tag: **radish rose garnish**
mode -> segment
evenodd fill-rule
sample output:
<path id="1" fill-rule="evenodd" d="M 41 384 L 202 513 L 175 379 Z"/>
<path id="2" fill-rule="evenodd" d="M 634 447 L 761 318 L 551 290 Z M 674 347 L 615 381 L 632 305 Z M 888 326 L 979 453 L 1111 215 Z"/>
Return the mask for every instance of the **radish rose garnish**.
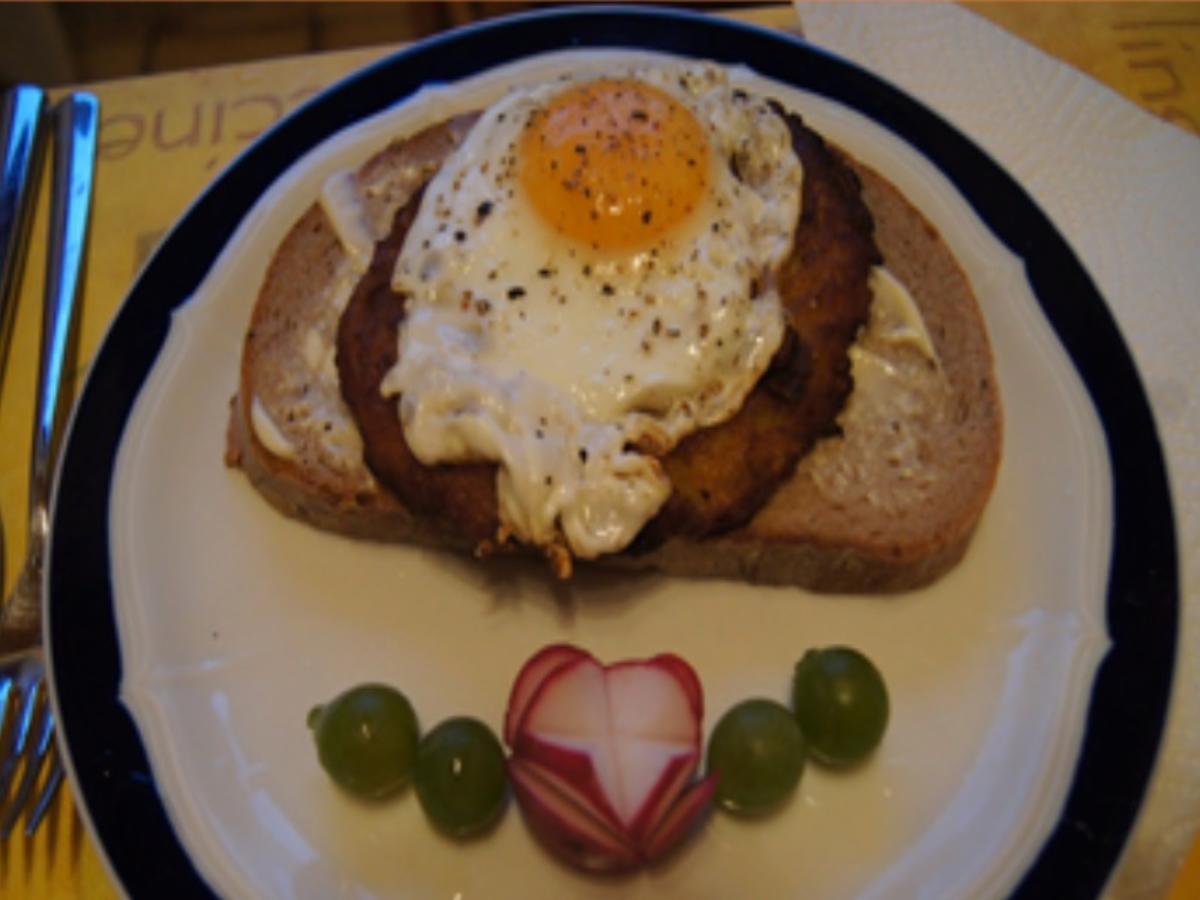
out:
<path id="1" fill-rule="evenodd" d="M 504 738 L 511 748 L 509 773 L 515 797 L 534 834 L 555 853 L 574 865 L 592 871 L 617 871 L 656 861 L 678 844 L 709 809 L 716 782 L 713 776 L 693 781 L 701 756 L 703 698 L 699 680 L 688 662 L 670 654 L 603 665 L 587 652 L 567 644 L 555 644 L 542 649 L 525 664 L 514 683 L 504 724 Z"/>

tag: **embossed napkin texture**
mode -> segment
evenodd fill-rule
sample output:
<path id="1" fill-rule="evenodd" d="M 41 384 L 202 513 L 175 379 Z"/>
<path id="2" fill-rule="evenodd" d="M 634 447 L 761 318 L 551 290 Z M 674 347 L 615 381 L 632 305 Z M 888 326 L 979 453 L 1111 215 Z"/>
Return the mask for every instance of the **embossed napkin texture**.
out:
<path id="1" fill-rule="evenodd" d="M 902 3 L 894 5 L 796 3 L 806 38 L 862 65 L 921 100 L 981 146 L 1026 188 L 1069 242 L 1107 301 L 1139 368 L 1157 420 L 1171 478 L 1181 563 L 1182 617 L 1177 681 L 1162 755 L 1146 804 L 1107 895 L 1120 900 L 1159 898 L 1165 894 L 1200 823 L 1200 537 L 1200 139 L 1149 114 L 1100 83 L 959 6 Z"/>

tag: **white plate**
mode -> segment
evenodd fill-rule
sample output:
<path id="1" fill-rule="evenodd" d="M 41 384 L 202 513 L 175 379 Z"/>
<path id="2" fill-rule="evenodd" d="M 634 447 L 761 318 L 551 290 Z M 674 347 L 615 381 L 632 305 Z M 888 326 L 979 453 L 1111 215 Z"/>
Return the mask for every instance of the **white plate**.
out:
<path id="1" fill-rule="evenodd" d="M 120 700 L 133 716 L 174 833 L 207 885 L 222 895 L 243 897 L 426 896 L 463 897 L 995 897 L 1016 889 L 1057 827 L 1080 755 L 1096 669 L 1109 646 L 1105 614 L 1113 524 L 1112 477 L 1102 427 L 1079 375 L 1048 324 L 1019 259 L 999 242 L 941 169 L 875 119 L 837 101 L 740 70 L 750 89 L 777 95 L 822 133 L 889 177 L 939 228 L 970 278 L 988 323 L 1006 417 L 1005 452 L 994 494 L 965 560 L 932 588 L 897 596 L 828 596 L 727 582 L 585 573 L 567 586 L 551 583 L 542 567 L 513 564 L 490 569 L 454 556 L 342 539 L 282 518 L 222 461 L 224 431 L 246 323 L 270 253 L 330 172 L 359 163 L 394 135 L 490 98 L 507 83 L 575 67 L 587 52 L 571 50 L 465 79 L 452 92 L 434 89 L 337 132 L 315 147 L 258 199 L 190 300 L 174 309 L 170 331 L 120 433 L 108 511 L 113 612 L 119 637 Z M 701 835 L 666 865 L 631 878 L 607 881 L 580 875 L 554 862 L 531 837 L 514 807 L 483 840 L 460 844 L 439 837 L 425 821 L 412 791 L 385 805 L 366 806 L 341 795 L 319 768 L 304 717 L 311 706 L 364 679 L 391 682 L 407 692 L 425 728 L 450 715 L 474 715 L 499 729 L 511 680 L 525 659 L 546 642 L 578 643 L 606 661 L 672 650 L 693 663 L 705 687 L 706 730 L 737 700 L 757 695 L 786 699 L 791 667 L 808 646 L 854 644 L 876 661 L 888 680 L 893 716 L 883 746 L 865 767 L 840 775 L 809 765 L 794 802 L 760 822 L 715 814 Z M 120 843 L 104 825 L 95 826 L 105 847 Z"/>

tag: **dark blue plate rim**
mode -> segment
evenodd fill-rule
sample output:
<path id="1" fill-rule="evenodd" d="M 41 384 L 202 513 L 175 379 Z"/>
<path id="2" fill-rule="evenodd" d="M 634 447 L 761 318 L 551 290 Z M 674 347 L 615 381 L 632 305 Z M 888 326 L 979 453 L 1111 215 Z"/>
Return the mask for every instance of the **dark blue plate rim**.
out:
<path id="1" fill-rule="evenodd" d="M 132 406 L 165 341 L 172 311 L 193 293 L 245 214 L 279 174 L 325 137 L 381 110 L 430 83 L 457 79 L 525 56 L 570 47 L 637 47 L 750 65 L 764 75 L 840 102 L 880 123 L 919 150 L 948 177 L 998 238 L 1023 260 L 1035 295 L 1089 393 L 1102 425 L 1113 472 L 1114 525 L 1106 608 L 1112 645 L 1095 678 L 1082 748 L 1068 796 L 1056 826 L 1014 892 L 1016 898 L 1093 898 L 1102 892 L 1131 832 L 1158 752 L 1173 678 L 1179 610 L 1175 529 L 1165 465 L 1150 407 L 1135 366 L 1103 299 L 1064 239 L 1023 189 L 972 142 L 915 100 L 866 71 L 789 35 L 702 14 L 666 9 L 583 7 L 497 19 L 430 39 L 382 60 L 328 89 L 267 132 L 208 188 L 180 220 L 133 285 L 91 367 L 62 456 L 47 577 L 49 590 L 47 632 L 60 730 L 76 789 L 113 873 L 130 896 L 213 896 L 171 828 L 134 723 L 118 698 L 121 672 L 110 568 L 109 519 L 110 491 L 119 444 Z"/>

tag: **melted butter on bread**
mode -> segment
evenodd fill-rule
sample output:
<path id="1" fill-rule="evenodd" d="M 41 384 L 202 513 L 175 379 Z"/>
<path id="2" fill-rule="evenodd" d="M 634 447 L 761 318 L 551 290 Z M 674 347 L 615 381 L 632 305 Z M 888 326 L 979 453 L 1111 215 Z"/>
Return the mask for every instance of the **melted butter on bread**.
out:
<path id="1" fill-rule="evenodd" d="M 255 436 L 262 445 L 274 456 L 284 459 L 293 459 L 296 454 L 295 448 L 269 414 L 259 397 L 255 396 L 252 401 L 250 417 Z"/>
<path id="2" fill-rule="evenodd" d="M 873 296 L 872 316 L 868 326 L 868 335 L 873 335 L 874 339 L 892 344 L 908 344 L 940 367 L 937 354 L 920 311 L 908 290 L 886 267 L 875 267 L 871 273 L 870 284 Z M 858 342 L 858 354 L 866 353 Z"/>
<path id="3" fill-rule="evenodd" d="M 355 173 L 347 169 L 335 173 L 326 179 L 322 186 L 319 203 L 333 228 L 354 272 L 359 275 L 366 272 L 371 260 L 377 238 L 366 218 L 364 206 Z"/>
<path id="4" fill-rule="evenodd" d="M 312 442 L 303 437 L 308 431 L 317 434 L 328 464 L 342 471 L 350 471 L 361 465 L 362 438 L 341 401 L 333 335 L 337 316 L 345 306 L 360 276 L 345 244 L 342 232 L 338 232 L 338 242 L 345 254 L 334 268 L 334 273 L 320 293 L 317 302 L 329 309 L 332 314 L 304 325 L 294 325 L 295 335 L 290 342 L 295 357 L 301 364 L 259 388 L 268 392 L 266 399 L 256 391 L 250 398 L 249 422 L 254 436 L 268 453 L 279 459 L 296 461 L 306 452 L 303 446 Z"/>
<path id="5" fill-rule="evenodd" d="M 906 287 L 886 269 L 878 266 L 871 275 L 873 298 L 870 320 L 849 352 L 854 388 L 838 420 L 843 435 L 820 443 L 813 451 L 811 472 L 818 489 L 835 503 L 862 499 L 895 514 L 912 505 L 940 476 L 936 448 L 931 447 L 929 435 L 938 433 L 934 425 L 947 415 L 952 392 L 919 309 Z M 876 490 L 870 472 L 876 471 L 881 458 L 896 477 L 886 493 Z"/>

